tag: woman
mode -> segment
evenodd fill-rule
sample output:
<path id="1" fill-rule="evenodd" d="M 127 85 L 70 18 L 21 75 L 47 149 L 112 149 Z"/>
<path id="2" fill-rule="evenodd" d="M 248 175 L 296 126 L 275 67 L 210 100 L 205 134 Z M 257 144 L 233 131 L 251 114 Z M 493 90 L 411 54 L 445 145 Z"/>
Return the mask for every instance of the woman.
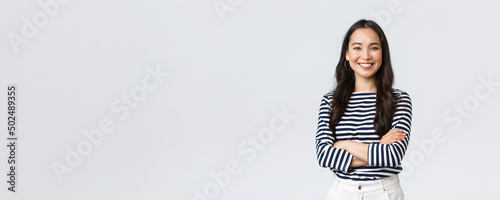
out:
<path id="1" fill-rule="evenodd" d="M 401 200 L 405 198 L 400 185 L 398 175 L 402 170 L 401 163 L 409 143 L 412 109 L 411 99 L 406 92 L 392 88 L 394 76 L 391 64 L 388 43 L 383 31 L 375 22 L 368 20 L 360 20 L 352 25 L 347 32 L 343 41 L 340 59 L 336 68 L 336 84 L 334 90 L 324 95 L 321 102 L 316 137 L 316 149 L 317 159 L 321 167 L 329 167 L 334 173 L 333 182 L 328 192 L 327 199 L 382 199 Z"/>

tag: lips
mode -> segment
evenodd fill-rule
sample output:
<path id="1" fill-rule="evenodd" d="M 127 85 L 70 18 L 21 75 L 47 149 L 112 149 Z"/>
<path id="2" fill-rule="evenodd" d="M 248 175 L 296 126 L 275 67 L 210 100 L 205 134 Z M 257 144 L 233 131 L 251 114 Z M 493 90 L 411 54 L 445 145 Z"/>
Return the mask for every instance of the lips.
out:
<path id="1" fill-rule="evenodd" d="M 374 64 L 375 63 L 359 63 L 359 66 L 364 69 L 368 69 L 372 67 Z"/>

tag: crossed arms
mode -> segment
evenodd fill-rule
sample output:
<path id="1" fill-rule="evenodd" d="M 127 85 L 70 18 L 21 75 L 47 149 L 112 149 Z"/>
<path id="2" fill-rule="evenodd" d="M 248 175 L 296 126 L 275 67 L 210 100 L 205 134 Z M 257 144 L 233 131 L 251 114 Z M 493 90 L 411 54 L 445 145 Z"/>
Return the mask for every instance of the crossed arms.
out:
<path id="1" fill-rule="evenodd" d="M 332 145 L 336 148 L 342 149 L 353 155 L 352 161 L 349 166 L 350 168 L 354 168 L 363 166 L 368 165 L 368 150 L 369 144 L 352 141 L 348 140 L 338 141 Z M 395 142 L 405 139 L 406 133 L 404 133 L 402 129 L 392 129 L 382 137 L 379 144 L 383 144 L 390 145 Z"/>

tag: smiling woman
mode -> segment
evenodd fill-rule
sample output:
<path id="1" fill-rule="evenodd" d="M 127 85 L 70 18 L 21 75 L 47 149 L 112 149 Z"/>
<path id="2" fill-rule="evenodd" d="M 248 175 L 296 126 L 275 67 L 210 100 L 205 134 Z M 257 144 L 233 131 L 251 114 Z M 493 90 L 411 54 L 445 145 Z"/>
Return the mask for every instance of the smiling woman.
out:
<path id="1" fill-rule="evenodd" d="M 382 30 L 375 22 L 368 20 L 360 20 L 351 26 L 344 38 L 341 55 L 336 68 L 336 87 L 323 96 L 320 107 L 316 137 L 316 150 L 319 166 L 330 168 L 334 173 L 332 185 L 329 189 L 327 199 L 382 199 L 401 200 L 405 198 L 400 185 L 398 175 L 402 170 L 401 163 L 409 143 L 411 124 L 412 104 L 409 96 L 406 92 L 392 88 L 394 76 L 391 63 L 388 42 Z"/>
<path id="2" fill-rule="evenodd" d="M 352 33 L 349 46 L 345 56 L 346 60 L 350 63 L 350 67 L 354 70 L 355 78 L 358 80 L 358 89 L 362 90 L 375 91 L 376 89 L 373 84 L 366 84 L 366 81 L 370 81 L 376 77 L 372 76 L 378 71 L 381 65 L 382 61 L 382 52 L 379 38 L 377 34 L 373 29 L 369 28 L 359 28 Z M 359 88 L 364 86 L 371 86 L 374 88 Z M 361 80 L 364 82 L 359 82 Z"/>

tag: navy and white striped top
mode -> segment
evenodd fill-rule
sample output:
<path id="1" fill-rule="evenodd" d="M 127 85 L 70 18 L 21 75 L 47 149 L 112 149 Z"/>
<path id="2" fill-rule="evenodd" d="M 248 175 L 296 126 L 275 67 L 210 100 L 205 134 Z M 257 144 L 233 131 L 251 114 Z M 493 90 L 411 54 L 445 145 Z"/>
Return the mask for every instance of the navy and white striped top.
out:
<path id="1" fill-rule="evenodd" d="M 372 180 L 378 179 L 392 175 L 397 174 L 402 171 L 401 162 L 407 149 L 410 137 L 412 114 L 412 105 L 410 97 L 406 92 L 395 89 L 392 93 L 400 96 L 392 125 L 392 129 L 402 129 L 406 135 L 403 140 L 390 144 L 379 144 L 380 139 L 375 132 L 373 125 L 375 114 L 376 92 L 354 92 L 351 97 L 348 106 L 339 123 L 335 128 L 337 140 L 350 140 L 369 144 L 368 149 L 368 165 L 355 168 L 349 168 L 353 155 L 342 149 L 333 147 L 334 138 L 330 136 L 331 132 L 329 125 L 329 113 L 332 96 L 331 92 L 324 95 L 321 101 L 319 112 L 318 125 L 316 136 L 316 149 L 317 159 L 321 167 L 328 167 L 339 177 L 345 179 L 349 179 L 357 181 Z"/>

